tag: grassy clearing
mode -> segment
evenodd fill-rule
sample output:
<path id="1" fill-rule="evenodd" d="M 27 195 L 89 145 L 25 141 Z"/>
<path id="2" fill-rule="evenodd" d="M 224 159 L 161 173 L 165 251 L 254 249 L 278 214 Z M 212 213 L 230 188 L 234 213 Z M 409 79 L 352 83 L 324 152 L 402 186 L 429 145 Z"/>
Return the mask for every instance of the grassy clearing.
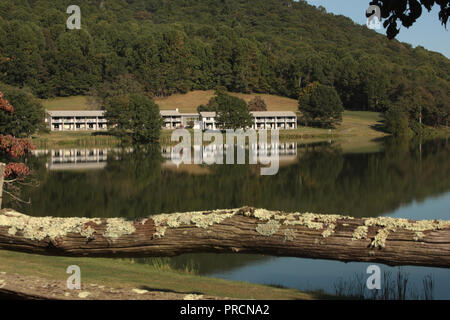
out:
<path id="1" fill-rule="evenodd" d="M 240 299 L 318 299 L 332 297 L 317 293 L 304 293 L 294 289 L 276 288 L 269 286 L 259 285 L 242 282 L 229 281 L 201 276 L 174 270 L 160 265 L 155 266 L 136 263 L 129 259 L 81 258 L 51 257 L 0 250 L 0 271 L 64 281 L 69 277 L 66 270 L 69 265 L 77 265 L 81 268 L 82 283 L 104 285 L 115 287 L 125 287 L 152 290 L 162 290 L 180 293 L 194 293 L 213 296 Z"/>
<path id="2" fill-rule="evenodd" d="M 311 142 L 328 140 L 345 139 L 347 145 L 354 144 L 363 147 L 373 139 L 387 135 L 375 128 L 380 125 L 381 114 L 373 112 L 362 112 L 346 111 L 343 116 L 343 121 L 341 125 L 334 129 L 326 129 L 300 126 L 295 130 L 280 130 L 280 141 L 289 142 Z M 119 139 L 110 135 L 105 132 L 91 132 L 79 131 L 77 132 L 66 131 L 60 132 L 42 133 L 32 137 L 32 142 L 39 148 L 72 147 L 110 147 L 119 145 Z M 171 138 L 172 130 L 162 130 L 160 140 L 161 145 L 173 145 L 177 142 L 171 142 Z"/>
<path id="3" fill-rule="evenodd" d="M 94 108 L 89 105 L 88 101 L 86 96 L 74 96 L 70 97 L 63 97 L 47 99 L 40 100 L 45 109 L 52 110 L 89 110 Z"/>
<path id="4" fill-rule="evenodd" d="M 308 141 L 346 139 L 348 145 L 350 138 L 362 147 L 372 139 L 381 137 L 387 135 L 378 129 L 382 119 L 381 114 L 376 112 L 356 111 L 345 111 L 343 115 L 343 122 L 333 130 L 318 128 L 300 126 L 295 130 L 280 131 L 280 140 L 293 142 L 298 141 Z M 83 132 L 54 132 L 50 134 L 41 134 L 32 141 L 41 147 L 98 146 L 106 146 L 117 145 L 118 141 L 116 138 L 106 135 L 101 135 Z M 177 108 L 182 112 L 195 112 L 198 105 L 207 103 L 214 94 L 213 90 L 207 91 L 193 91 L 186 94 L 176 94 L 169 97 L 155 99 L 161 109 L 173 109 Z M 262 96 L 268 106 L 268 110 L 284 110 L 297 111 L 297 100 L 272 95 L 262 94 L 250 94 L 230 93 L 247 101 L 256 96 Z M 84 109 L 89 108 L 86 97 L 77 96 L 75 97 L 60 98 L 45 100 L 44 105 L 50 109 Z M 165 145 L 175 144 L 170 141 L 172 131 L 163 130 L 161 136 L 161 143 Z"/>
<path id="5" fill-rule="evenodd" d="M 65 131 L 61 132 L 41 133 L 35 136 L 32 136 L 32 143 L 39 149 L 45 148 L 66 147 L 110 147 L 117 146 L 120 142 L 118 138 L 110 135 L 106 132 L 90 132 L 80 131 L 76 132 L 70 131 Z"/>
<path id="6" fill-rule="evenodd" d="M 165 110 L 178 108 L 182 112 L 197 112 L 197 107 L 201 104 L 207 104 L 210 99 L 214 96 L 214 90 L 209 90 L 207 91 L 193 91 L 186 94 L 175 94 L 168 97 L 154 99 L 156 103 L 160 106 L 160 109 Z M 89 104 L 86 96 L 74 96 L 70 97 L 66 97 L 46 99 L 41 100 L 44 107 L 49 110 L 88 110 L 93 108 Z M 244 99 L 247 103 L 256 96 L 262 97 L 266 102 L 269 111 L 297 111 L 297 101 L 293 99 L 267 94 L 252 94 L 230 93 L 232 95 Z"/>
<path id="7" fill-rule="evenodd" d="M 155 102 L 159 105 L 162 110 L 178 108 L 181 112 L 196 112 L 197 108 L 200 104 L 207 104 L 210 99 L 215 95 L 213 90 L 208 91 L 193 91 L 186 94 L 176 94 L 163 98 L 156 98 Z M 253 94 L 229 93 L 232 95 L 244 99 L 247 103 L 256 96 L 262 97 L 266 102 L 269 111 L 297 111 L 298 102 L 296 100 L 284 97 L 266 94 Z"/>

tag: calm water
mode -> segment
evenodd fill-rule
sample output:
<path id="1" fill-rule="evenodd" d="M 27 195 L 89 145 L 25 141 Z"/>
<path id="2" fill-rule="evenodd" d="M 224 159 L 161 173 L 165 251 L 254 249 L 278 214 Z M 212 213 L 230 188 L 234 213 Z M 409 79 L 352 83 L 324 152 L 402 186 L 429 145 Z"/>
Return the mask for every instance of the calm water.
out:
<path id="1" fill-rule="evenodd" d="M 134 152 L 102 149 L 39 150 L 28 160 L 40 181 L 40 187 L 26 190 L 23 196 L 32 200 L 31 206 L 8 203 L 7 198 L 5 205 L 35 216 L 139 217 L 157 213 L 242 207 L 246 205 L 288 211 L 305 211 L 321 213 L 336 213 L 361 217 L 391 216 L 418 219 L 450 219 L 450 144 L 445 140 L 430 141 L 422 144 L 388 140 L 380 142 L 381 146 L 371 151 L 345 153 L 334 143 L 321 143 L 308 145 L 289 143 L 280 147 L 280 169 L 276 176 L 261 176 L 258 165 L 176 165 L 170 161 L 170 148 Z M 350 281 L 358 274 L 364 275 L 368 264 L 292 258 L 277 258 L 264 256 L 198 254 L 181 256 L 170 260 L 174 267 L 182 267 L 193 263 L 201 274 L 228 279 L 286 286 L 304 290 L 321 289 L 334 294 L 334 285 L 340 281 Z M 408 286 L 415 295 L 421 295 L 423 278 L 431 274 L 435 283 L 434 297 L 450 299 L 450 269 L 407 267 L 400 268 L 409 278 Z M 382 270 L 397 273 L 398 269 L 380 265 Z"/>

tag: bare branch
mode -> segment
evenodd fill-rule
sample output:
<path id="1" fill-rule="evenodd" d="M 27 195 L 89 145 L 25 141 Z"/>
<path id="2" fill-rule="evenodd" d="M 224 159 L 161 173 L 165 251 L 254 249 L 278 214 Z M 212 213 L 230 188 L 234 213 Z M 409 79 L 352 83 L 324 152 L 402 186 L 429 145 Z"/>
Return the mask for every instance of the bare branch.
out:
<path id="1" fill-rule="evenodd" d="M 4 193 L 8 195 L 14 199 L 15 200 L 25 204 L 31 204 L 31 199 L 28 200 L 28 202 L 23 200 L 19 198 L 13 194 L 5 190 L 3 190 L 3 194 Z"/>

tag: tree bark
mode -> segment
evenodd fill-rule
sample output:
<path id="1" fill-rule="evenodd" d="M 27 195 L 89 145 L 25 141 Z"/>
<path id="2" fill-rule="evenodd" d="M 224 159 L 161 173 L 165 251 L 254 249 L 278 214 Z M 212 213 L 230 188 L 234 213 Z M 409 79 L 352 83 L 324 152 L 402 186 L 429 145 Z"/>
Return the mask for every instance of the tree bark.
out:
<path id="1" fill-rule="evenodd" d="M 0 249 L 56 256 L 130 257 L 153 256 L 173 256 L 185 253 L 226 252 L 348 261 L 358 261 L 380 263 L 391 265 L 414 265 L 450 268 L 450 221 L 425 220 L 421 221 L 389 218 L 356 218 L 333 215 L 286 213 L 245 207 L 237 209 L 165 214 L 152 216 L 138 220 L 128 220 L 120 218 L 103 219 L 73 218 L 31 217 L 6 209 L 0 211 Z"/>
<path id="2" fill-rule="evenodd" d="M 3 192 L 4 176 L 5 166 L 7 166 L 3 163 L 0 163 L 0 210 L 2 207 Z"/>

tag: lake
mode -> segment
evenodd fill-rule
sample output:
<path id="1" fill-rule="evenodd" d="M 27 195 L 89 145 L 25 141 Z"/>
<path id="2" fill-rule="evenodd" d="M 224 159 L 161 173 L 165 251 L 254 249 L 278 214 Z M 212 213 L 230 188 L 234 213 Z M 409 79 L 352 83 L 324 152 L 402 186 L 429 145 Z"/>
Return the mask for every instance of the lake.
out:
<path id="1" fill-rule="evenodd" d="M 338 142 L 304 143 L 283 143 L 279 146 L 280 166 L 278 173 L 272 176 L 260 176 L 260 165 L 216 165 L 176 164 L 172 162 L 171 147 L 154 147 L 149 150 L 85 149 L 36 150 L 27 160 L 40 182 L 39 187 L 24 189 L 22 198 L 31 199 L 32 205 L 13 203 L 6 197 L 4 205 L 34 216 L 128 217 L 133 218 L 162 213 L 230 208 L 249 206 L 291 212 L 308 212 L 350 215 L 356 217 L 370 217 L 387 216 L 417 219 L 450 219 L 450 145 L 446 139 L 423 142 L 386 139 L 367 147 L 351 148 Z M 371 264 L 292 258 L 279 258 L 259 255 L 215 254 L 196 254 L 170 258 L 171 265 L 183 269 L 187 265 L 193 265 L 200 274 L 232 280 L 238 280 L 308 290 L 322 290 L 334 294 L 337 288 L 367 281 L 366 267 Z M 434 283 L 433 298 L 450 299 L 450 270 L 441 268 L 405 267 L 400 268 L 401 274 L 408 277 L 408 291 L 411 297 L 421 297 L 423 290 L 423 280 L 430 275 Z M 399 269 L 379 264 L 385 277 L 395 278 Z M 211 150 L 202 150 L 202 156 L 211 156 Z"/>

